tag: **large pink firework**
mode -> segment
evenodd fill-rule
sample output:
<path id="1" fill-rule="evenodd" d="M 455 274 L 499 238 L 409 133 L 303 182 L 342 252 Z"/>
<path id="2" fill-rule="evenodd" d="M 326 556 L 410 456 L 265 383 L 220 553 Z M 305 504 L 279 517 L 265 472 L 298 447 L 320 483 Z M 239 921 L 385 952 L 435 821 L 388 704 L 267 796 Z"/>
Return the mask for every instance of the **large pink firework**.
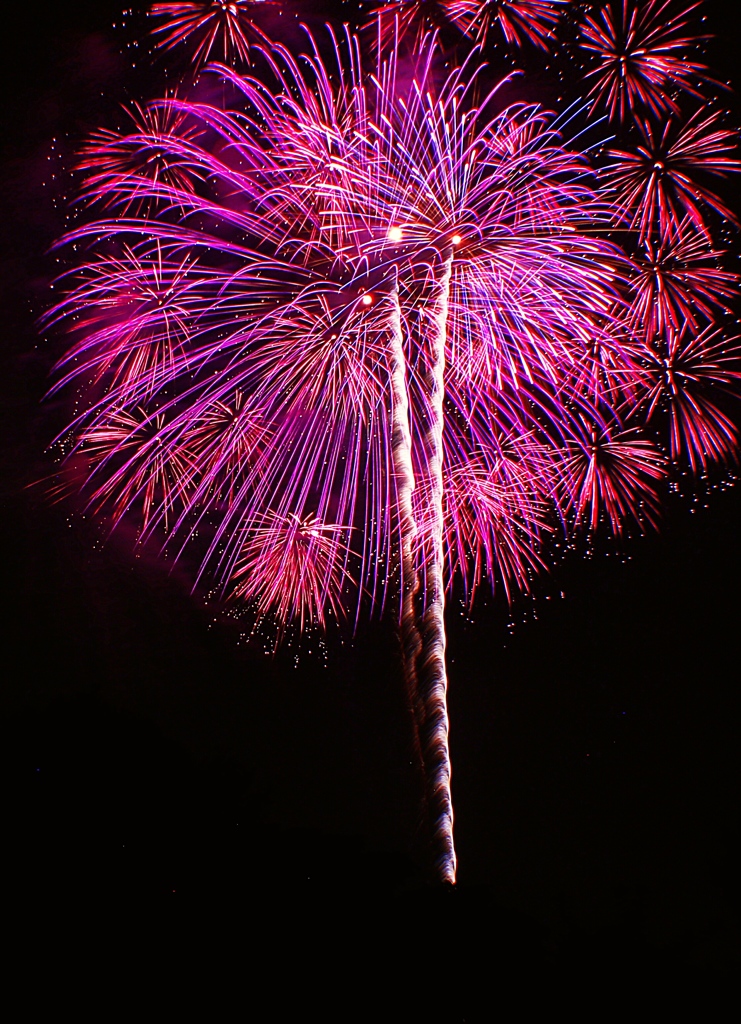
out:
<path id="1" fill-rule="evenodd" d="M 305 627 L 371 608 L 398 608 L 405 674 L 426 781 L 427 808 L 438 878 L 455 881 L 444 626 L 446 596 L 459 584 L 469 602 L 484 580 L 512 596 L 544 562 L 543 543 L 554 530 L 606 527 L 619 535 L 629 519 L 655 524 L 660 483 L 673 457 L 700 469 L 732 457 L 734 426 L 713 396 L 736 381 L 736 350 L 711 322 L 732 291 L 734 277 L 719 268 L 707 212 L 728 213 L 722 201 L 689 174 L 735 170 L 732 135 L 707 113 L 661 132 L 646 122 L 639 155 L 616 149 L 606 178 L 620 202 L 613 208 L 586 155 L 565 143 L 559 121 L 533 104 L 503 104 L 501 86 L 487 85 L 474 56 L 442 76 L 436 66 L 437 39 L 428 36 L 411 64 L 402 64 L 397 46 L 382 45 L 373 68 L 364 68 L 358 39 L 350 31 L 313 40 L 300 59 L 276 43 L 251 52 L 254 74 L 245 77 L 226 65 L 210 69 L 217 88 L 165 99 L 139 110 L 129 131 L 98 133 L 84 151 L 82 194 L 91 216 L 63 240 L 76 251 L 65 296 L 48 318 L 73 335 L 58 386 L 77 389 L 79 407 L 67 433 L 75 466 L 84 465 L 91 504 L 188 556 L 258 614 Z M 511 18 L 510 44 L 547 42 L 557 19 L 556 3 L 481 4 Z M 634 262 L 609 238 L 627 212 L 644 248 Z M 666 455 L 640 427 L 670 424 Z"/>

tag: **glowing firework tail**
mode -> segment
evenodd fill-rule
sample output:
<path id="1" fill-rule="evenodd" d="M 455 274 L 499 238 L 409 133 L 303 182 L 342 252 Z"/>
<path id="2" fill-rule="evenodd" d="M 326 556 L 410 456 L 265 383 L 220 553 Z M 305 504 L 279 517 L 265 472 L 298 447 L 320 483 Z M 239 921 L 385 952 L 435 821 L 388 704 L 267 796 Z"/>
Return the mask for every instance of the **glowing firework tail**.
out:
<path id="1" fill-rule="evenodd" d="M 389 352 L 392 399 L 392 440 L 398 511 L 401 572 L 401 633 L 406 689 L 412 715 L 416 756 L 421 757 L 419 725 L 422 712 L 418 687 L 417 662 L 421 646 L 416 602 L 420 584 L 416 561 L 417 527 L 414 516 L 412 497 L 415 486 L 409 413 L 409 401 L 407 383 L 407 367 L 398 290 L 396 279 L 391 293 L 390 338 Z"/>
<path id="2" fill-rule="evenodd" d="M 436 284 L 437 293 L 430 316 L 429 427 L 424 446 L 428 459 L 426 470 L 430 482 L 425 537 L 428 553 L 425 563 L 426 569 L 422 638 L 418 674 L 424 701 L 423 752 L 436 865 L 441 879 L 453 883 L 456 876 L 456 859 L 453 840 L 453 817 L 447 700 L 445 609 L 443 490 L 445 367 L 450 284 L 453 258 L 452 249 L 448 248 L 443 257 L 442 271 Z"/>

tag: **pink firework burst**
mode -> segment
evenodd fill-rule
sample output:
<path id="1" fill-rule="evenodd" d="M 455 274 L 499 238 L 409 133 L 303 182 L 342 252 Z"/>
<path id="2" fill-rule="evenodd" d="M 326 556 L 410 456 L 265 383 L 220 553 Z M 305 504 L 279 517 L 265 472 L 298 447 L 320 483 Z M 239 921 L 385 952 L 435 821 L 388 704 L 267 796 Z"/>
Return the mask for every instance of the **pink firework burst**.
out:
<path id="1" fill-rule="evenodd" d="M 342 616 L 342 591 L 346 582 L 353 582 L 350 573 L 342 567 L 348 547 L 343 541 L 344 528 L 320 522 L 312 513 L 302 517 L 290 513 L 286 516 L 268 515 L 262 523 L 253 524 L 247 534 L 234 570 L 235 596 L 255 602 L 259 613 L 265 615 L 271 613 L 282 623 L 297 621 L 301 628 L 311 623 L 326 627 L 326 615 L 329 610 L 336 616 Z M 286 578 L 299 580 L 299 586 L 287 589 L 282 583 Z"/>
<path id="2" fill-rule="evenodd" d="M 567 444 L 568 453 L 564 462 L 562 484 L 564 509 L 574 514 L 577 525 L 585 522 L 591 531 L 595 531 L 603 515 L 615 533 L 621 532 L 627 519 L 636 516 L 645 523 L 655 526 L 658 507 L 656 485 L 666 475 L 665 459 L 652 443 L 641 437 L 638 427 L 627 430 L 600 428 L 593 423 L 584 420 Z"/>
<path id="3" fill-rule="evenodd" d="M 199 287 L 192 260 L 185 254 L 174 260 L 164 253 L 161 245 L 155 242 L 151 247 L 135 250 L 125 245 L 120 255 L 94 260 L 85 269 L 83 278 L 56 310 L 55 316 L 66 317 L 72 308 L 88 307 L 90 313 L 84 325 L 70 333 L 80 335 L 58 367 L 66 371 L 58 386 L 62 386 L 79 376 L 78 364 L 82 363 L 91 380 L 108 388 L 114 386 L 126 400 L 142 401 L 158 390 L 169 377 L 178 361 L 185 359 L 184 344 L 189 334 L 193 305 L 193 290 Z M 130 383 L 136 396 L 126 392 Z"/>
<path id="4" fill-rule="evenodd" d="M 698 98 L 703 98 L 697 86 L 706 78 L 707 66 L 688 59 L 688 53 L 702 37 L 691 33 L 691 17 L 701 5 L 694 3 L 675 14 L 671 0 L 614 0 L 603 7 L 599 15 L 588 15 L 581 27 L 580 46 L 592 56 L 594 65 L 585 78 L 592 83 L 590 93 L 595 102 L 605 105 L 611 119 L 625 120 L 634 117 L 637 109 L 643 108 L 657 115 L 669 112 L 677 114 L 678 108 L 673 92 L 681 91 Z"/>
<path id="5" fill-rule="evenodd" d="M 645 401 L 646 419 L 650 421 L 661 412 L 668 413 L 670 456 L 674 462 L 688 462 L 693 472 L 704 470 L 714 463 L 726 463 L 735 459 L 738 435 L 736 425 L 718 405 L 717 396 L 720 392 L 733 390 L 741 376 L 741 349 L 736 338 L 728 339 L 719 328 L 710 326 L 697 335 L 689 325 L 679 330 L 669 330 L 664 338 L 656 339 L 647 352 L 648 388 Z"/>
<path id="6" fill-rule="evenodd" d="M 719 314 L 730 312 L 729 305 L 737 295 L 739 276 L 723 269 L 720 263 L 724 253 L 713 248 L 704 235 L 696 232 L 690 221 L 679 225 L 676 238 L 666 237 L 657 243 L 646 239 L 641 255 L 635 258 L 635 275 L 631 283 L 632 297 L 631 311 L 636 331 L 649 339 L 669 331 L 679 331 L 684 324 L 698 332 L 703 324 L 711 324 Z"/>
<path id="7" fill-rule="evenodd" d="M 172 514 L 185 497 L 191 466 L 183 453 L 164 448 L 161 439 L 164 416 L 158 413 L 153 414 L 143 407 L 110 411 L 79 432 L 77 449 L 88 462 L 92 492 L 91 505 L 95 508 L 111 507 L 114 524 L 127 514 L 135 513 L 140 522 L 140 532 L 145 534 L 153 516 L 168 530 Z"/>
<path id="8" fill-rule="evenodd" d="M 163 22 L 152 30 L 158 47 L 166 51 L 185 45 L 190 51 L 189 56 L 199 68 L 211 59 L 221 60 L 228 64 L 249 62 L 251 41 L 264 38 L 254 19 L 267 8 L 278 6 L 280 0 L 193 0 L 189 2 L 168 2 L 153 3 L 150 16 Z"/>
<path id="9" fill-rule="evenodd" d="M 161 140 L 178 133 L 185 143 L 194 141 L 192 128 L 187 127 L 181 114 L 175 108 L 158 105 L 143 106 L 135 103 L 131 110 L 126 111 L 133 127 L 128 131 L 101 129 L 93 133 L 82 149 L 77 169 L 84 175 L 82 197 L 86 201 L 97 202 L 103 205 L 118 205 L 122 187 L 127 197 L 123 212 L 140 212 L 141 203 L 148 201 L 137 191 L 147 192 L 149 185 L 163 178 L 176 189 L 192 192 L 196 183 L 186 166 L 164 158 Z"/>
<path id="10" fill-rule="evenodd" d="M 508 598 L 512 597 L 515 588 L 526 591 L 530 588 L 529 569 L 539 570 L 544 566 L 539 552 L 542 537 L 554 531 L 547 515 L 554 484 L 553 466 L 547 450 L 530 435 L 504 439 L 494 460 L 491 451 L 478 456 L 448 442 L 446 446 L 444 495 L 446 524 L 445 537 L 448 573 L 461 575 L 470 606 L 479 583 L 500 576 Z"/>
<path id="11" fill-rule="evenodd" d="M 615 163 L 606 171 L 606 179 L 614 189 L 619 200 L 629 213 L 630 223 L 638 232 L 642 243 L 657 234 L 663 238 L 678 239 L 681 227 L 690 227 L 710 241 L 712 234 L 707 222 L 708 212 L 713 211 L 722 218 L 735 223 L 735 216 L 718 195 L 702 182 L 707 175 L 724 176 L 741 168 L 741 161 L 735 156 L 738 146 L 738 133 L 722 126 L 721 115 L 700 110 L 683 123 L 671 118 L 659 129 L 648 122 L 639 122 L 641 141 L 635 153 L 617 149 L 609 153 Z"/>

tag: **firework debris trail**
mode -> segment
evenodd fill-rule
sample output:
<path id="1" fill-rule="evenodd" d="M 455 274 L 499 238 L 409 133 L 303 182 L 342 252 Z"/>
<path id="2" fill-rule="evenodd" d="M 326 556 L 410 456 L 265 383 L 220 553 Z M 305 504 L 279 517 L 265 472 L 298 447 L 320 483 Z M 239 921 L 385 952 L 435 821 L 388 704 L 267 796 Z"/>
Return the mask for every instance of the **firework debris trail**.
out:
<path id="1" fill-rule="evenodd" d="M 453 837 L 453 815 L 447 698 L 445 611 L 445 567 L 443 495 L 445 366 L 450 286 L 453 258 L 452 246 L 444 253 L 442 271 L 437 282 L 437 293 L 431 313 L 429 387 L 428 399 L 429 425 L 424 445 L 427 460 L 426 473 L 429 479 L 425 543 L 429 550 L 425 561 L 425 587 L 422 626 L 422 646 L 418 659 L 418 671 L 423 707 L 422 744 L 426 779 L 429 822 L 438 877 L 444 882 L 456 883 L 456 859 Z"/>
<path id="2" fill-rule="evenodd" d="M 420 697 L 416 665 L 422 644 L 418 624 L 417 599 L 420 585 L 415 552 L 418 531 L 413 508 L 413 495 L 415 483 L 409 415 L 409 399 L 407 381 L 407 366 L 398 289 L 398 279 L 395 273 L 393 288 L 390 294 L 391 309 L 390 324 L 390 374 L 392 394 L 392 448 L 396 486 L 401 569 L 401 602 L 400 615 L 402 650 L 406 690 L 411 713 L 415 754 L 420 764 L 422 759 L 419 727 L 421 719 Z"/>

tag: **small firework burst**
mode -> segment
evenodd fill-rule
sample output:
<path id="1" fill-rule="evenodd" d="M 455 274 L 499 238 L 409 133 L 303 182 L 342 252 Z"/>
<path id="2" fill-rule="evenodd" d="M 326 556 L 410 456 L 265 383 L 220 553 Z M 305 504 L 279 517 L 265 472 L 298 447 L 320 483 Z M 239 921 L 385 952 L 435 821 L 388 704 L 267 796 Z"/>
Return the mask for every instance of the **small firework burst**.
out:
<path id="1" fill-rule="evenodd" d="M 201 67 L 211 59 L 221 60 L 228 64 L 249 63 L 251 43 L 264 37 L 257 25 L 255 18 L 267 8 L 277 6 L 280 0 L 194 0 L 187 2 L 169 2 L 153 3 L 150 16 L 162 22 L 151 31 L 158 47 L 164 51 L 185 47 L 196 68 Z"/>
<path id="2" fill-rule="evenodd" d="M 666 236 L 658 242 L 647 239 L 640 254 L 635 259 L 635 271 L 631 286 L 631 315 L 635 331 L 649 340 L 668 331 L 679 331 L 685 323 L 691 329 L 699 331 L 702 325 L 712 323 L 719 314 L 729 312 L 729 305 L 737 294 L 739 276 L 723 269 L 721 262 L 724 253 L 711 246 L 704 234 L 698 233 L 690 221 L 679 224 L 676 238 Z"/>
<path id="3" fill-rule="evenodd" d="M 163 139 L 178 135 L 185 145 L 195 142 L 195 129 L 186 125 L 183 117 L 173 106 L 158 104 L 145 106 L 135 103 L 127 113 L 132 125 L 129 131 L 97 130 L 82 148 L 77 168 L 83 175 L 82 200 L 106 206 L 117 206 L 122 213 L 141 213 L 145 205 L 152 203 L 152 188 L 162 181 L 176 190 L 192 192 L 196 183 L 191 170 L 185 164 L 166 158 L 162 145 Z M 126 195 L 125 204 L 121 205 L 121 195 Z"/>
<path id="4" fill-rule="evenodd" d="M 561 12 L 568 0 L 444 0 L 442 6 L 448 18 L 465 35 L 481 44 L 503 41 L 508 48 L 519 47 L 526 42 L 542 49 L 548 49 L 555 40 L 555 28 Z"/>
<path id="5" fill-rule="evenodd" d="M 292 512 L 284 516 L 268 515 L 261 521 L 251 523 L 242 542 L 234 572 L 235 596 L 256 603 L 259 615 L 274 615 L 280 623 L 296 621 L 301 629 L 313 623 L 326 627 L 326 615 L 329 610 L 338 617 L 342 614 L 342 590 L 350 575 L 345 567 L 348 549 L 342 538 L 346 532 L 344 526 L 322 522 L 313 514 L 301 517 Z"/>
<path id="6" fill-rule="evenodd" d="M 635 152 L 616 149 L 610 152 L 613 163 L 606 173 L 606 179 L 614 189 L 620 203 L 628 211 L 631 226 L 637 230 L 642 243 L 653 237 L 678 239 L 682 228 L 689 226 L 710 241 L 712 233 L 708 224 L 708 214 L 712 211 L 728 221 L 735 222 L 735 216 L 719 196 L 702 182 L 706 175 L 724 176 L 741 168 L 741 161 L 735 156 L 738 146 L 738 134 L 724 127 L 720 115 L 700 110 L 684 122 L 671 118 L 659 129 L 646 120 L 639 123 L 641 141 Z"/>
<path id="7" fill-rule="evenodd" d="M 614 0 L 604 6 L 598 15 L 588 15 L 582 25 L 580 45 L 593 59 L 594 66 L 587 72 L 586 81 L 591 82 L 590 97 L 606 108 L 611 119 L 622 121 L 633 118 L 640 109 L 658 115 L 679 112 L 674 93 L 679 90 L 700 99 L 702 94 L 697 86 L 707 77 L 707 66 L 688 59 L 688 53 L 700 38 L 691 32 L 691 16 L 701 4 L 694 3 L 675 14 L 671 0 Z"/>
<path id="8" fill-rule="evenodd" d="M 738 433 L 734 423 L 718 404 L 718 397 L 724 391 L 731 391 L 741 377 L 741 348 L 738 338 L 728 339 L 721 330 L 712 325 L 698 334 L 688 325 L 681 329 L 668 331 L 664 337 L 656 339 L 647 351 L 648 385 L 645 401 L 645 417 L 649 421 L 662 412 L 668 414 L 670 456 L 673 462 L 689 464 L 693 472 L 699 472 L 714 464 L 732 462 L 736 456 Z"/>
<path id="9" fill-rule="evenodd" d="M 585 522 L 591 531 L 596 530 L 603 514 L 616 534 L 621 533 L 628 519 L 634 517 L 655 526 L 658 507 L 657 483 L 666 475 L 665 459 L 653 444 L 641 436 L 639 428 L 613 430 L 583 421 L 568 442 L 563 467 L 562 486 L 565 510 L 574 514 L 577 526 Z"/>
<path id="10" fill-rule="evenodd" d="M 87 459 L 92 493 L 91 506 L 98 509 L 110 508 L 114 524 L 126 515 L 138 517 L 140 535 L 145 536 L 153 519 L 167 531 L 171 523 L 173 513 L 186 497 L 186 487 L 192 468 L 185 456 L 162 446 L 162 434 L 166 427 L 165 414 L 153 414 L 141 406 L 131 409 L 105 409 L 79 434 L 77 450 Z"/>

